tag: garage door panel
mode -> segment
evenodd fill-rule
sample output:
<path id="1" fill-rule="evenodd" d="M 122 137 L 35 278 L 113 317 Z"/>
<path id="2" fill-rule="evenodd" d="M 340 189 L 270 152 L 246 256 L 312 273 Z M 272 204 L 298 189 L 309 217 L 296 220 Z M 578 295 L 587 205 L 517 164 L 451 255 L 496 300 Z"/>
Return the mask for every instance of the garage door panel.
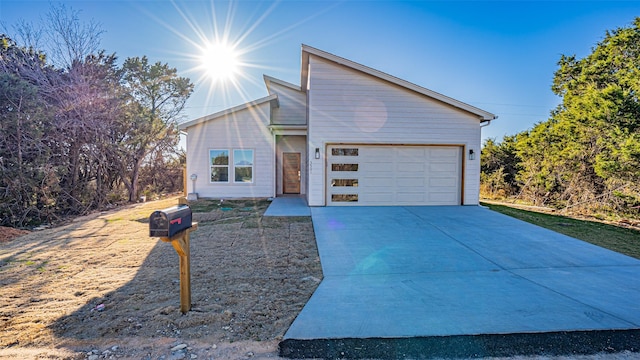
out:
<path id="1" fill-rule="evenodd" d="M 393 147 L 396 161 L 414 161 L 417 159 L 423 159 L 427 156 L 424 148 L 416 147 Z"/>
<path id="2" fill-rule="evenodd" d="M 439 178 L 430 178 L 428 182 L 428 186 L 432 189 L 437 189 L 450 188 L 452 183 L 456 182 L 458 180 L 457 179 L 449 177 L 443 177 Z"/>
<path id="3" fill-rule="evenodd" d="M 369 159 L 382 162 L 393 162 L 395 158 L 395 154 L 384 149 L 380 148 L 363 148 L 360 152 L 360 158 Z"/>
<path id="4" fill-rule="evenodd" d="M 405 193 L 398 193 L 397 196 L 397 201 L 404 204 L 411 203 L 420 202 L 424 202 L 426 199 L 424 192 L 417 192 L 415 193 L 409 192 Z"/>
<path id="5" fill-rule="evenodd" d="M 343 145 L 328 147 L 328 171 L 327 204 L 333 205 L 459 205 L 461 201 L 462 150 L 460 146 L 393 146 L 371 145 Z M 349 163 L 357 164 L 355 171 L 333 171 L 337 169 L 350 169 L 345 165 L 334 167 L 333 164 L 346 164 Z M 332 154 L 347 154 L 352 156 L 335 156 Z M 333 199 L 332 194 L 340 195 Z M 349 151 L 341 150 L 348 147 Z M 340 179 L 352 179 L 348 181 Z"/>
<path id="6" fill-rule="evenodd" d="M 452 193 L 434 192 L 435 193 L 430 193 L 428 199 L 429 202 L 434 204 L 435 205 L 451 205 L 451 201 L 457 199 L 457 195 L 456 193 Z"/>
<path id="7" fill-rule="evenodd" d="M 368 193 L 362 195 L 360 200 L 361 204 L 359 205 L 377 205 L 375 206 L 384 205 L 390 205 L 394 204 L 395 196 L 391 193 Z"/>
<path id="8" fill-rule="evenodd" d="M 390 180 L 394 179 L 393 172 L 391 171 L 371 171 L 367 173 L 368 175 L 367 179 L 385 179 Z M 367 182 L 363 182 L 362 185 L 367 185 L 368 181 Z M 361 178 L 362 178 L 362 174 L 357 175 Z"/>
<path id="9" fill-rule="evenodd" d="M 429 164 L 429 172 L 434 173 L 446 173 L 448 174 L 457 173 L 458 164 L 453 163 L 437 162 L 433 162 Z"/>
<path id="10" fill-rule="evenodd" d="M 415 187 L 419 188 L 421 191 L 425 191 L 423 189 L 425 185 L 425 178 L 423 177 L 415 177 L 411 178 L 407 177 L 402 177 L 404 178 L 398 178 L 397 181 L 397 185 L 402 188 Z"/>
<path id="11" fill-rule="evenodd" d="M 393 177 L 369 177 L 371 178 L 367 178 L 365 182 L 358 186 L 368 189 L 383 188 L 389 188 L 389 184 L 393 181 Z"/>
<path id="12" fill-rule="evenodd" d="M 452 159 L 457 158 L 459 154 L 460 148 L 458 147 L 435 147 L 430 150 L 430 155 L 432 158 L 441 159 L 446 159 L 444 158 Z"/>
<path id="13" fill-rule="evenodd" d="M 420 173 L 424 172 L 425 168 L 425 163 L 423 162 L 399 162 L 397 165 L 397 171 L 402 172 L 409 172 L 414 173 L 418 172 Z"/>
<path id="14" fill-rule="evenodd" d="M 426 197 L 428 193 L 428 191 L 424 191 L 424 187 L 420 186 L 422 187 L 407 187 L 403 188 L 399 191 L 396 192 L 399 194 L 412 194 L 415 196 Z"/>
<path id="15" fill-rule="evenodd" d="M 365 188 L 358 188 L 360 195 L 365 196 L 369 196 L 374 195 L 372 196 L 385 195 L 389 195 L 389 194 L 393 195 L 394 192 L 387 186 L 369 186 Z"/>
<path id="16" fill-rule="evenodd" d="M 362 170 L 366 172 L 371 171 L 389 171 L 389 172 L 394 170 L 395 166 L 394 162 L 390 161 L 382 161 L 366 160 L 362 160 L 361 163 Z"/>

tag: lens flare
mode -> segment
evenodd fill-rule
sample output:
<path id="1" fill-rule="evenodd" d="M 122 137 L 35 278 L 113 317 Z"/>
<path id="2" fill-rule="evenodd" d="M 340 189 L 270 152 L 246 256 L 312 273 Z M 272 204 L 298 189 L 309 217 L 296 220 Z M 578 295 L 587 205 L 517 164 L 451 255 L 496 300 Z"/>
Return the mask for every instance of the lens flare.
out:
<path id="1" fill-rule="evenodd" d="M 240 69 L 240 61 L 237 53 L 232 46 L 225 43 L 213 43 L 215 44 L 210 44 L 204 48 L 200 59 L 201 63 L 201 67 L 212 80 L 217 81 L 233 80 L 239 71 Z"/>

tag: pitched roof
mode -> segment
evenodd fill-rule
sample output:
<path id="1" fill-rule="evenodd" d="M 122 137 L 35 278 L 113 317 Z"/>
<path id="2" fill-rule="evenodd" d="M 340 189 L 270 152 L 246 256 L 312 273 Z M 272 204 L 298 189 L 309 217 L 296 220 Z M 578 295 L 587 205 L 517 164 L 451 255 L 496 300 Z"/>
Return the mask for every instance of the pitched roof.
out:
<path id="1" fill-rule="evenodd" d="M 496 115 L 473 106 L 404 80 L 380 71 L 349 60 L 318 49 L 302 44 L 302 50 L 301 73 L 301 89 L 307 89 L 308 85 L 309 56 L 316 56 L 335 63 L 361 72 L 381 79 L 429 97 L 454 107 L 478 116 L 481 121 L 488 121 L 496 119 Z"/>
<path id="2" fill-rule="evenodd" d="M 265 97 L 258 99 L 227 109 L 208 115 L 192 120 L 181 123 L 177 126 L 180 130 L 184 130 L 195 125 L 216 119 L 236 112 L 254 107 L 268 102 L 275 101 L 277 102 L 278 98 L 277 94 L 272 94 Z"/>
<path id="3" fill-rule="evenodd" d="M 306 91 L 308 79 L 309 59 L 310 56 L 316 56 L 335 63 L 375 77 L 418 93 L 429 97 L 446 104 L 465 111 L 475 115 L 483 122 L 493 120 L 498 117 L 494 114 L 457 100 L 375 69 L 363 65 L 318 49 L 302 44 L 301 79 L 301 87 L 279 79 L 264 75 L 264 80 L 268 91 L 271 92 L 270 87 L 272 83 L 280 85 L 298 91 Z M 219 118 L 236 112 L 260 105 L 267 102 L 275 101 L 278 107 L 278 95 L 274 93 L 264 97 L 224 110 L 192 120 L 187 121 L 178 125 L 179 130 L 184 130 L 195 125 Z"/>
<path id="4" fill-rule="evenodd" d="M 296 85 L 290 83 L 267 75 L 263 75 L 263 78 L 268 91 L 271 93 L 271 83 L 277 84 L 288 88 L 299 92 L 302 91 L 300 86 Z"/>

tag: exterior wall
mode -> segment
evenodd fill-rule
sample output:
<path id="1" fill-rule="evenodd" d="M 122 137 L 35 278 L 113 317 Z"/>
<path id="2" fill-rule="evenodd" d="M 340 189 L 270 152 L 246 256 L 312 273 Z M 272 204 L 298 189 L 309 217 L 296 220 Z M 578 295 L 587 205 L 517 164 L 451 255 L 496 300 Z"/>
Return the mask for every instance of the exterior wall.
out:
<path id="1" fill-rule="evenodd" d="M 321 159 L 309 158 L 309 177 L 308 200 L 310 206 L 325 206 L 325 150 L 327 144 L 336 143 L 399 144 L 418 144 L 461 145 L 465 148 L 463 156 L 463 192 L 464 204 L 473 205 L 478 204 L 479 199 L 480 145 L 480 121 L 476 116 L 385 81 L 336 64 L 310 54 L 309 64 L 308 101 L 309 105 L 308 146 L 309 154 L 314 154 L 315 148 L 320 148 Z M 468 160 L 468 152 L 472 148 L 476 155 L 475 160 Z"/>
<path id="2" fill-rule="evenodd" d="M 213 198 L 275 197 L 275 137 L 268 129 L 270 114 L 270 103 L 265 103 L 258 106 L 243 110 L 187 128 L 187 178 L 194 174 L 198 175 L 195 191 L 200 197 Z M 228 183 L 211 183 L 210 178 L 209 149 L 227 149 L 231 152 L 235 149 L 254 149 L 253 183 L 234 183 L 232 178 Z M 192 181 L 187 180 L 188 193 L 194 192 Z"/>
<path id="3" fill-rule="evenodd" d="M 281 136 L 277 136 L 276 149 L 276 177 L 277 181 L 276 186 L 278 196 L 283 194 L 283 171 L 282 154 L 285 152 L 297 152 L 301 153 L 301 183 L 300 194 L 306 194 L 307 161 L 306 146 L 306 136 L 292 135 L 285 135 Z"/>
<path id="4" fill-rule="evenodd" d="M 289 87 L 284 86 L 274 82 L 271 82 L 270 87 L 270 92 L 278 95 L 279 107 L 272 109 L 272 124 L 281 125 L 306 125 L 306 94 L 303 92 L 294 90 Z"/>

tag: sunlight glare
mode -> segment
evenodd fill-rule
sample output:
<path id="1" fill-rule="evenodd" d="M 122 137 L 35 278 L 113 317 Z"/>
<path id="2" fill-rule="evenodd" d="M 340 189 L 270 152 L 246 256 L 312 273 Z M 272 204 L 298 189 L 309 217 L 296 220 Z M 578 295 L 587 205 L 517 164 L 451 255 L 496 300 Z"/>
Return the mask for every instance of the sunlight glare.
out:
<path id="1" fill-rule="evenodd" d="M 190 116 L 203 116 L 242 103 L 248 102 L 256 98 L 255 88 L 264 89 L 263 77 L 255 75 L 256 69 L 275 71 L 289 71 L 278 66 L 266 66 L 259 61 L 258 50 L 269 48 L 271 44 L 281 41 L 283 36 L 295 31 L 307 22 L 338 6 L 334 4 L 295 23 L 289 24 L 274 32 L 261 30 L 262 25 L 280 4 L 279 2 L 263 2 L 253 11 L 254 5 L 247 5 L 236 0 L 225 2 L 199 2 L 202 7 L 187 6 L 182 2 L 171 0 L 175 12 L 180 15 L 185 24 L 181 27 L 179 23 L 169 23 L 149 12 L 149 16 L 172 32 L 192 48 L 185 51 L 180 50 L 174 54 L 179 58 L 184 57 L 192 66 L 185 72 L 193 76 L 196 88 L 187 107 L 193 112 Z M 206 94 L 199 89 L 206 88 Z"/>
<path id="2" fill-rule="evenodd" d="M 218 81 L 233 80 L 239 71 L 240 69 L 240 60 L 236 52 L 233 47 L 225 43 L 213 43 L 215 44 L 210 44 L 203 49 L 201 59 L 201 67 L 213 81 Z"/>

